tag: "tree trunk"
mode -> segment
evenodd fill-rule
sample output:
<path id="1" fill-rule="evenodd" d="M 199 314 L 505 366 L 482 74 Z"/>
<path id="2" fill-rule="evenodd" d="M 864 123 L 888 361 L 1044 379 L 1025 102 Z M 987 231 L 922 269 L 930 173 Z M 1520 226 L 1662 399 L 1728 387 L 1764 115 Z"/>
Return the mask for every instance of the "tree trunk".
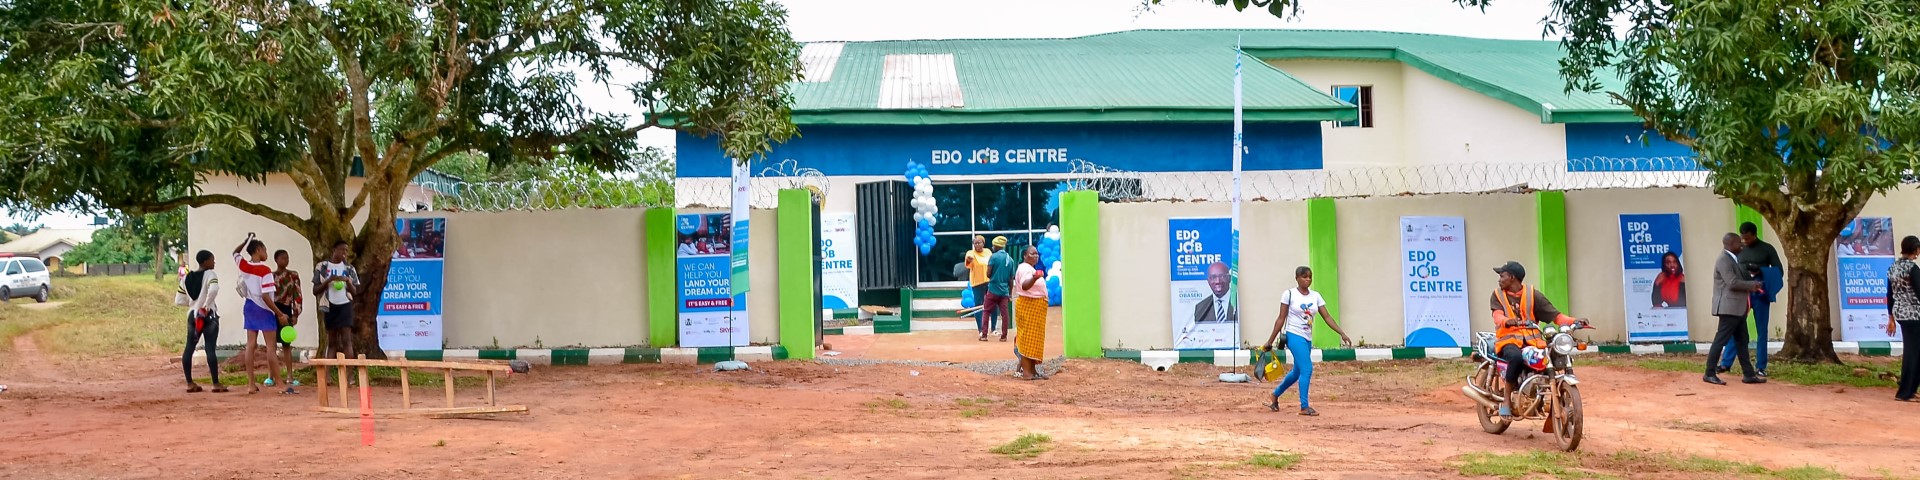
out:
<path id="1" fill-rule="evenodd" d="M 155 281 L 163 280 L 165 267 L 165 254 L 164 249 L 165 239 L 160 237 L 156 236 L 153 243 L 152 268 Z"/>
<path id="2" fill-rule="evenodd" d="M 1776 229 L 1783 233 L 1779 239 L 1783 257 L 1787 266 L 1786 287 L 1790 293 L 1783 348 L 1774 358 L 1794 361 L 1840 363 L 1833 347 L 1833 329 L 1828 268 L 1839 229 L 1813 224 L 1818 215 L 1803 215 L 1798 218 L 1806 221 L 1807 225 L 1775 224 L 1793 227 Z"/>
<path id="3" fill-rule="evenodd" d="M 360 290 L 355 296 L 354 306 L 355 327 L 353 343 L 356 353 L 365 353 L 368 358 L 386 359 L 384 350 L 379 347 L 378 325 L 377 321 L 382 295 L 386 285 L 396 241 L 393 216 L 390 212 L 383 221 L 373 219 L 384 215 L 370 215 L 366 226 L 354 240 L 350 241 L 353 261 L 362 281 Z"/>

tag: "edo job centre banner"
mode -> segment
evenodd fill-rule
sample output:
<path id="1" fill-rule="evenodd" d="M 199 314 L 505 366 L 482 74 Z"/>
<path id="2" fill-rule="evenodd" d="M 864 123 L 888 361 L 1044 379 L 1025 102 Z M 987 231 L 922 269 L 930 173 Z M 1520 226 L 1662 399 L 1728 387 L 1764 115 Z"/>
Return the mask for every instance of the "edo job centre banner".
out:
<path id="1" fill-rule="evenodd" d="M 1231 246 L 1231 220 L 1227 218 L 1175 218 L 1169 220 L 1170 260 L 1172 300 L 1171 319 L 1175 349 L 1227 349 L 1237 347 L 1238 317 L 1238 302 L 1233 300 L 1228 256 Z"/>
<path id="2" fill-rule="evenodd" d="M 443 295 L 444 253 L 446 220 L 442 218 L 407 218 L 396 220 L 396 231 L 401 243 L 390 263 L 386 286 L 382 292 L 380 307 L 376 315 L 378 342 L 382 350 L 439 350 L 443 348 Z"/>
<path id="3" fill-rule="evenodd" d="M 1683 267 L 1681 217 L 1677 214 L 1622 214 L 1620 218 L 1626 323 L 1629 342 L 1679 342 L 1688 340 L 1686 277 Z"/>
<path id="4" fill-rule="evenodd" d="M 1845 228 L 1836 242 L 1837 263 L 1839 272 L 1841 307 L 1841 340 L 1850 342 L 1867 341 L 1892 341 L 1899 340 L 1886 334 L 1885 327 L 1889 319 L 1886 300 L 1888 273 L 1895 259 L 1894 240 L 1890 217 L 1858 217 Z"/>
<path id="5" fill-rule="evenodd" d="M 822 284 L 822 307 L 826 309 L 847 309 L 856 308 L 858 291 L 854 222 L 855 213 L 824 213 L 821 222 L 821 250 L 818 257 Z"/>
<path id="6" fill-rule="evenodd" d="M 1469 327 L 1470 310 L 1467 295 L 1467 275 L 1464 219 L 1460 217 L 1431 217 L 1409 216 L 1401 218 L 1403 278 L 1404 331 L 1408 332 L 1405 341 L 1406 347 L 1457 347 L 1465 345 Z"/>
<path id="7" fill-rule="evenodd" d="M 731 255 L 735 247 L 745 247 L 734 243 L 732 214 L 689 214 L 676 216 L 677 244 L 677 283 L 679 290 L 678 319 L 679 347 L 747 346 L 749 324 L 744 293 L 737 293 L 732 289 Z"/>

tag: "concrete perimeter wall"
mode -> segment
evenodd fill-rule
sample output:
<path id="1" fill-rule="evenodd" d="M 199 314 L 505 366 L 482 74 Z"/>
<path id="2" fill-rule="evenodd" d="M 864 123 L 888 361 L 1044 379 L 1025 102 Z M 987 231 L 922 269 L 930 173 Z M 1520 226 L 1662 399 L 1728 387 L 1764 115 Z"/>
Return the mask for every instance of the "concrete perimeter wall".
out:
<path id="1" fill-rule="evenodd" d="M 1473 332 L 1492 329 L 1484 304 L 1497 286 L 1492 268 L 1510 259 L 1538 269 L 1538 218 L 1533 194 L 1459 194 L 1341 199 L 1336 201 L 1340 275 L 1339 320 L 1356 343 L 1399 346 L 1404 338 L 1399 235 L 1395 235 L 1400 216 L 1461 216 L 1466 224 L 1470 324 Z M 1619 214 L 1681 214 L 1689 298 L 1711 299 L 1713 264 L 1722 234 L 1736 230 L 1733 203 L 1704 189 L 1666 189 L 1575 190 L 1565 194 L 1570 299 L 1555 299 L 1566 312 L 1593 321 L 1596 341 L 1625 341 L 1626 333 Z M 1167 219 L 1175 217 L 1226 217 L 1230 207 L 1225 203 L 1104 203 L 1100 205 L 1102 347 L 1145 350 L 1171 348 Z M 1293 285 L 1290 272 L 1308 259 L 1304 203 L 1296 202 L 1249 202 L 1243 207 L 1242 338 L 1255 345 L 1265 341 L 1278 310 L 1277 293 Z M 1899 237 L 1920 231 L 1920 189 L 1907 187 L 1873 199 L 1862 216 L 1892 216 Z M 1689 309 L 1691 338 L 1710 342 L 1717 322 L 1703 301 Z M 1782 334 L 1788 298 L 1783 294 L 1772 312 L 1773 339 Z M 1763 235 L 1776 244 L 1780 234 L 1768 228 Z M 1837 288 L 1832 302 L 1838 312 Z"/>
<path id="2" fill-rule="evenodd" d="M 405 213 L 400 216 L 447 218 L 447 253 L 444 283 L 444 341 L 449 348 L 492 347 L 586 347 L 647 345 L 648 299 L 642 209 L 624 209 L 511 212 L 449 212 Z M 257 232 L 270 249 L 286 249 L 305 282 L 314 265 L 308 242 L 286 227 L 228 206 L 216 205 L 189 210 L 189 251 L 210 250 L 216 254 L 218 275 L 223 279 L 219 305 L 223 314 L 219 343 L 233 346 L 244 342 L 241 315 L 242 299 L 233 291 L 238 272 L 229 254 L 247 232 Z M 777 286 L 774 264 L 777 220 L 774 210 L 753 210 L 750 332 L 753 344 L 778 343 Z M 231 178 L 213 178 L 201 184 L 209 193 L 229 193 L 304 217 L 308 209 L 289 181 L 282 175 L 260 185 Z M 313 347 L 317 340 L 317 312 L 310 300 L 299 326 L 299 346 Z"/>

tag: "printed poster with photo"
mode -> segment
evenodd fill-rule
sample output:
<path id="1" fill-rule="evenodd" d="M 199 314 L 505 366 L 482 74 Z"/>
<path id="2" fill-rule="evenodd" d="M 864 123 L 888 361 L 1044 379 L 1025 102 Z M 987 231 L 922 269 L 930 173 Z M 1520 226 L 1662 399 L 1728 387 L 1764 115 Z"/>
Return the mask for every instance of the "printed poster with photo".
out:
<path id="1" fill-rule="evenodd" d="M 383 350 L 441 350 L 443 346 L 443 287 L 446 220 L 442 218 L 407 218 L 396 220 L 396 233 L 400 241 L 389 267 L 387 282 L 381 296 L 381 303 L 376 317 L 378 341 Z"/>
<path id="2" fill-rule="evenodd" d="M 1470 314 L 1467 292 L 1465 229 L 1463 217 L 1442 217 L 1402 216 L 1399 232 L 1402 236 L 1404 328 L 1407 334 L 1404 344 L 1408 347 L 1458 347 L 1466 345 Z"/>
<path id="3" fill-rule="evenodd" d="M 1858 217 L 1845 228 L 1836 242 L 1836 247 L 1841 308 L 1841 340 L 1850 342 L 1867 341 L 1898 341 L 1884 332 L 1888 316 L 1886 299 L 1888 272 L 1895 259 L 1894 236 L 1890 217 Z"/>
<path id="4" fill-rule="evenodd" d="M 1686 295 L 1687 273 L 1684 268 L 1682 247 L 1681 218 L 1679 214 L 1624 214 L 1619 216 L 1624 276 L 1624 299 L 1629 343 L 1680 342 L 1688 340 L 1688 303 Z M 1702 281 L 1711 282 L 1711 271 Z"/>
<path id="5" fill-rule="evenodd" d="M 1171 320 L 1175 349 L 1231 349 L 1238 345 L 1239 302 L 1235 301 L 1232 290 L 1229 253 L 1231 249 L 1231 220 L 1227 218 L 1176 218 L 1169 220 L 1172 315 Z"/>
<path id="6" fill-rule="evenodd" d="M 822 287 L 822 307 L 831 310 L 856 308 L 858 299 L 857 262 L 855 244 L 855 213 L 827 213 L 822 215 L 821 230 L 821 250 L 819 257 Z"/>
<path id="7" fill-rule="evenodd" d="M 678 317 L 679 347 L 747 346 L 749 324 L 744 292 L 736 294 L 732 287 L 733 222 L 729 213 L 715 214 L 685 214 L 676 216 L 677 247 L 677 282 L 679 293 Z"/>

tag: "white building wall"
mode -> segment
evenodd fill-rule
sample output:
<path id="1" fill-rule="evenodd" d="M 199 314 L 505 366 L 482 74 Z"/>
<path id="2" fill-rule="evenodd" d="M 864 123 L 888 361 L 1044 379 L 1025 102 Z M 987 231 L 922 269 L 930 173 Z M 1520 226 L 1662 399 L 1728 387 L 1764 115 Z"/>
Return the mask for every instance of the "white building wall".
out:
<path id="1" fill-rule="evenodd" d="M 1310 60 L 1275 60 L 1268 63 L 1329 95 L 1333 85 L 1373 86 L 1373 128 L 1334 128 L 1332 122 L 1322 122 L 1323 164 L 1328 169 L 1399 166 L 1408 163 L 1406 151 L 1407 128 L 1419 125 L 1408 119 L 1403 103 L 1410 99 L 1404 85 L 1403 65 L 1397 62 L 1384 61 Z"/>
<path id="2" fill-rule="evenodd" d="M 1403 67 L 1404 110 L 1401 114 L 1408 127 L 1401 145 L 1407 162 L 1418 165 L 1471 163 L 1534 163 L 1566 160 L 1565 125 L 1542 123 L 1539 116 L 1511 104 L 1468 89 L 1415 68 Z"/>

